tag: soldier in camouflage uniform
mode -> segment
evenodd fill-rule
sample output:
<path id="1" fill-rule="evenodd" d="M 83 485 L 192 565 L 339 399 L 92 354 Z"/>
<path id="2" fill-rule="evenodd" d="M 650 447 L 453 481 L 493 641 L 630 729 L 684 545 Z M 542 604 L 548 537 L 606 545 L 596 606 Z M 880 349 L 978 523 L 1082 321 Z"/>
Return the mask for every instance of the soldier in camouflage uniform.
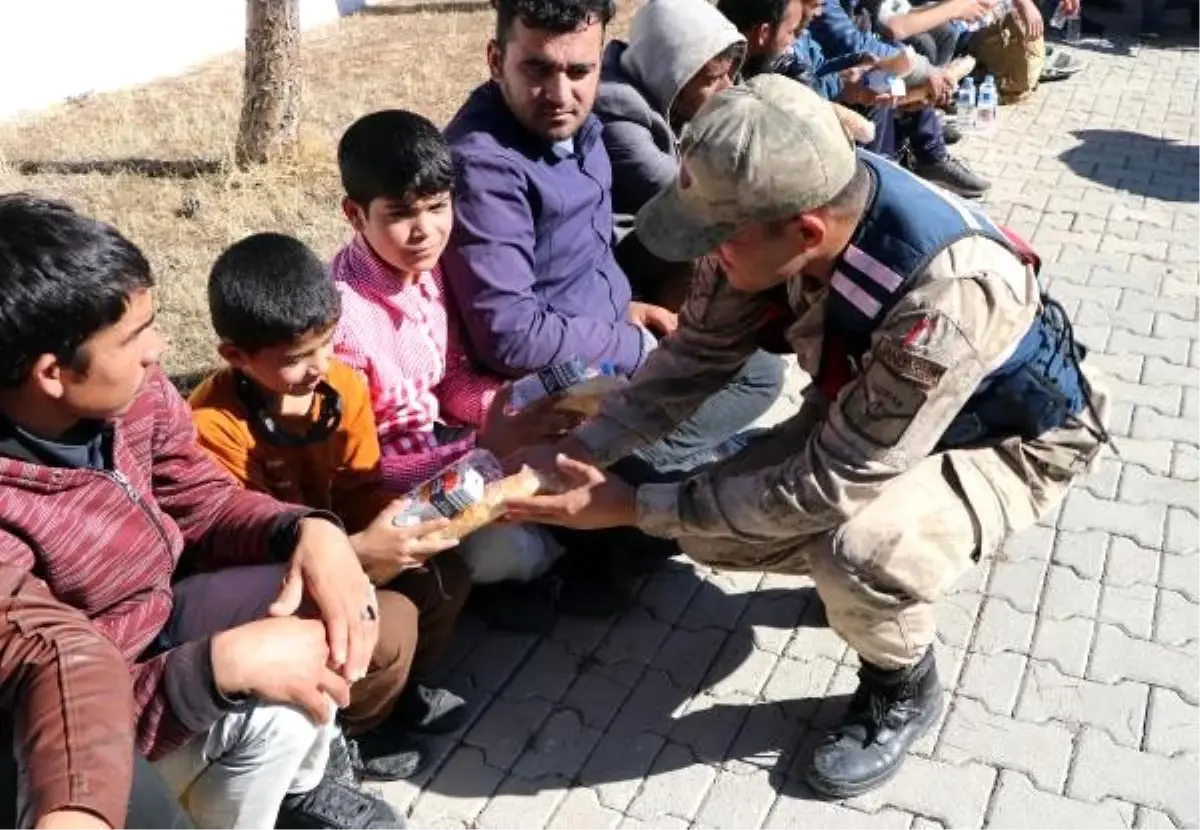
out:
<path id="1" fill-rule="evenodd" d="M 832 627 L 861 657 L 860 683 L 846 716 L 814 754 L 806 777 L 825 796 L 848 797 L 876 787 L 897 772 L 911 744 L 937 719 L 944 704 L 934 664 L 935 602 L 968 567 L 1047 513 L 1090 465 L 1107 439 L 1105 398 L 1060 306 L 1039 291 L 1033 252 L 980 213 L 879 157 L 853 149 L 828 104 L 793 80 L 767 74 L 719 94 L 701 110 L 682 139 L 680 176 L 638 215 L 647 246 L 665 260 L 692 258 L 715 248 L 720 265 L 697 276 L 677 330 L 622 391 L 557 447 L 528 452 L 520 459 L 570 480 L 562 493 L 514 503 L 519 518 L 585 528 L 628 524 L 677 541 L 687 556 L 713 567 L 811 575 Z M 752 441 L 741 453 L 677 483 L 644 485 L 635 490 L 602 472 L 608 465 L 673 428 L 731 378 L 754 350 L 771 339 L 788 348 L 814 380 L 797 415 Z"/>

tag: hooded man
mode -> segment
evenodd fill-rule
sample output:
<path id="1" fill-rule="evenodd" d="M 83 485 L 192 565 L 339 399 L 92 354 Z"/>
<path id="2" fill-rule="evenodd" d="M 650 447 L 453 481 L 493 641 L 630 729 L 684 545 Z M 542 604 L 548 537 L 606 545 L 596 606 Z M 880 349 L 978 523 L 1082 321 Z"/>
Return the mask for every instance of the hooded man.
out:
<path id="1" fill-rule="evenodd" d="M 608 45 L 603 58 L 600 84 L 594 110 L 603 125 L 602 139 L 612 164 L 614 228 L 619 243 L 615 253 L 619 262 L 630 277 L 636 296 L 675 310 L 681 303 L 693 271 L 689 264 L 665 263 L 649 255 L 634 231 L 634 215 L 650 199 L 674 180 L 678 166 L 677 140 L 681 129 L 710 97 L 734 83 L 745 54 L 745 39 L 714 6 L 705 0 L 655 0 L 642 6 L 633 18 L 627 41 L 615 40 Z"/>
<path id="2" fill-rule="evenodd" d="M 677 139 L 679 131 L 711 96 L 731 85 L 745 56 L 745 39 L 713 5 L 703 0 L 655 0 L 643 6 L 632 19 L 628 41 L 613 40 L 605 51 L 601 72 L 601 82 L 594 111 L 603 124 L 602 137 L 613 167 L 613 207 L 619 230 L 628 230 L 639 208 L 674 180 L 678 167 Z"/>

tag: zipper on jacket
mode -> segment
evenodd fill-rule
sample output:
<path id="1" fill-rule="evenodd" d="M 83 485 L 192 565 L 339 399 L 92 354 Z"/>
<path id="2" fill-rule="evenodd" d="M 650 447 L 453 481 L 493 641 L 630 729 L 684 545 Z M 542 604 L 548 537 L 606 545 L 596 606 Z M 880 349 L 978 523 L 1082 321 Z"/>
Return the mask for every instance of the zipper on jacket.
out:
<path id="1" fill-rule="evenodd" d="M 140 494 L 125 475 L 119 471 L 98 471 L 105 477 L 120 487 L 130 501 L 134 503 L 148 520 L 166 549 L 168 556 L 172 556 L 169 538 L 160 521 L 149 508 Z"/>

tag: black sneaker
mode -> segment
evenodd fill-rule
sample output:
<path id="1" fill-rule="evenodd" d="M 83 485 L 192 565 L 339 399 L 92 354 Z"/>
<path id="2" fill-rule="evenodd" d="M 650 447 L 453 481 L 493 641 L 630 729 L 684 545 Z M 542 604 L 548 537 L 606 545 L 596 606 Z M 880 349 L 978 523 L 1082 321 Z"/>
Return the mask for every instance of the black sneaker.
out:
<path id="1" fill-rule="evenodd" d="M 931 648 L 917 665 L 895 671 L 885 671 L 864 662 L 859 671 L 859 683 L 843 721 L 828 733 L 824 742 L 814 753 L 805 779 L 819 795 L 837 799 L 857 796 L 883 784 L 898 772 L 911 745 L 927 731 L 942 713 L 943 699 Z"/>
<path id="2" fill-rule="evenodd" d="M 404 690 L 397 701 L 388 722 L 408 731 L 429 734 L 442 734 L 455 731 L 463 725 L 468 714 L 464 699 L 444 688 L 432 688 L 411 682 Z"/>
<path id="3" fill-rule="evenodd" d="M 980 198 L 990 189 L 991 183 L 969 169 L 965 163 L 955 157 L 948 155 L 939 161 L 928 163 L 917 163 L 912 170 L 919 176 L 964 198 Z"/>
<path id="4" fill-rule="evenodd" d="M 364 830 L 378 828 L 405 828 L 404 820 L 383 799 L 326 776 L 315 788 L 306 793 L 286 796 L 281 804 L 276 826 L 282 828 L 325 828 L 329 830 Z"/>
<path id="5" fill-rule="evenodd" d="M 410 778 L 422 771 L 428 759 L 421 744 L 401 730 L 389 727 L 389 723 L 385 723 L 370 732 L 355 738 L 346 738 L 340 733 L 331 741 L 329 762 L 326 771 L 326 777 L 351 786 L 362 780 L 379 781 L 395 781 Z"/>
<path id="6" fill-rule="evenodd" d="M 942 124 L 943 140 L 946 145 L 953 145 L 959 143 L 964 136 L 962 131 L 953 123 L 946 121 Z"/>

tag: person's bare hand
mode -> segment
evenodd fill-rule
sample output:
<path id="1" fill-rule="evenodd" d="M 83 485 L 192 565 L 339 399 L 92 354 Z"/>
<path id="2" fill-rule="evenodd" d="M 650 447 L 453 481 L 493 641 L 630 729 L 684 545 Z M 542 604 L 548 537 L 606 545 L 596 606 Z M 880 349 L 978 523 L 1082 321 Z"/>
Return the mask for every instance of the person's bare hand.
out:
<path id="1" fill-rule="evenodd" d="M 678 326 L 678 318 L 676 314 L 660 306 L 635 301 L 630 304 L 629 314 L 630 322 L 648 329 L 661 338 L 675 331 Z"/>
<path id="2" fill-rule="evenodd" d="M 477 445 L 491 452 L 498 458 L 503 459 L 526 447 L 555 441 L 582 421 L 582 416 L 576 413 L 558 411 L 554 406 L 558 401 L 558 396 L 548 396 L 541 398 L 517 412 L 508 411 L 511 398 L 511 384 L 505 384 L 498 392 L 491 404 L 477 438 Z"/>
<path id="3" fill-rule="evenodd" d="M 109 830 L 110 826 L 104 819 L 89 811 L 66 808 L 52 811 L 47 813 L 38 820 L 34 826 L 36 830 Z"/>
<path id="4" fill-rule="evenodd" d="M 366 574 L 374 585 L 385 585 L 404 570 L 420 566 L 430 557 L 457 545 L 457 540 L 435 537 L 449 522 L 445 519 L 438 519 L 413 525 L 397 526 L 393 521 L 411 506 L 410 500 L 401 498 L 388 505 L 366 529 L 350 538 Z"/>
<path id="5" fill-rule="evenodd" d="M 996 4 L 996 0 L 953 0 L 956 5 L 955 18 L 969 22 L 978 22 L 991 13 Z"/>
<path id="6" fill-rule="evenodd" d="M 303 709 L 315 724 L 325 724 L 331 719 L 330 698 L 338 708 L 348 706 L 350 698 L 349 683 L 329 666 L 330 653 L 324 624 L 318 620 L 287 616 L 262 619 L 215 634 L 211 642 L 211 657 L 214 683 L 227 696 L 242 695 L 276 703 L 290 704 Z"/>
<path id="7" fill-rule="evenodd" d="M 869 107 L 873 106 L 884 107 L 894 105 L 894 98 L 888 93 L 880 93 L 869 88 L 865 77 L 872 71 L 880 71 L 896 75 L 904 74 L 893 69 L 877 56 L 869 56 L 860 63 L 838 73 L 841 83 L 841 92 L 837 100 L 842 104 Z"/>
<path id="8" fill-rule="evenodd" d="M 373 590 L 349 539 L 339 527 L 323 519 L 314 517 L 300 520 L 298 539 L 279 596 L 269 609 L 269 614 L 278 618 L 296 614 L 306 594 L 315 603 L 325 627 L 331 662 L 351 683 L 364 676 L 378 636 L 378 629 Z"/>
<path id="9" fill-rule="evenodd" d="M 1014 0 L 1013 12 L 1026 41 L 1039 40 L 1044 34 L 1044 21 L 1040 11 L 1033 0 Z"/>
<path id="10" fill-rule="evenodd" d="M 863 85 L 867 74 L 874 70 L 882 68 L 878 56 L 865 56 L 862 62 L 838 72 L 838 75 L 843 85 L 852 84 Z"/>
<path id="11" fill-rule="evenodd" d="M 945 70 L 938 68 L 931 68 L 927 80 L 927 84 L 932 94 L 934 104 L 939 106 L 948 103 L 956 92 L 956 86 L 953 80 Z"/>
<path id="12" fill-rule="evenodd" d="M 1066 17 L 1073 17 L 1078 16 L 1081 12 L 1081 0 L 1061 0 L 1062 9 Z"/>
<path id="13" fill-rule="evenodd" d="M 559 454 L 556 459 L 556 469 L 565 485 L 561 493 L 510 499 L 507 504 L 507 518 L 511 521 L 528 521 L 585 530 L 635 525 L 637 520 L 636 490 L 621 480 L 589 464 Z"/>
<path id="14" fill-rule="evenodd" d="M 852 106 L 892 106 L 895 102 L 891 95 L 878 93 L 868 88 L 861 80 L 855 81 L 843 80 L 841 92 L 838 98 L 839 103 Z"/>

